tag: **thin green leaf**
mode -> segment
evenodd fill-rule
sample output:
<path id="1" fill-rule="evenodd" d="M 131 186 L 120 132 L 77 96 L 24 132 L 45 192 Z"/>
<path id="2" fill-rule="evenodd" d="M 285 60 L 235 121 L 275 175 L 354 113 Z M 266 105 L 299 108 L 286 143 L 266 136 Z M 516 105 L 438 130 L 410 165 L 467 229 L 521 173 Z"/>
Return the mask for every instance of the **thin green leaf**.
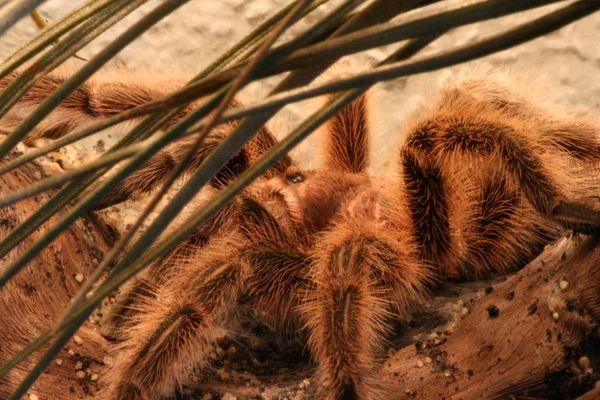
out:
<path id="1" fill-rule="evenodd" d="M 115 3 L 99 12 L 93 20 L 76 29 L 62 41 L 14 79 L 0 95 L 0 118 L 4 116 L 33 85 L 38 78 L 58 66 L 86 44 L 129 14 L 148 0 L 123 0 L 123 4 Z M 20 141 L 73 91 L 78 87 L 94 72 L 105 63 L 100 55 L 106 55 L 104 51 L 94 58 L 95 62 L 86 63 L 83 68 L 48 97 L 12 132 L 0 143 L 0 158 L 4 158 L 14 147 Z M 133 36 L 126 44 L 138 36 Z M 110 58 L 115 54 L 109 54 Z"/>
<path id="2" fill-rule="evenodd" d="M 0 35 L 2 35 L 5 31 L 11 27 L 22 18 L 24 17 L 40 5 L 46 1 L 44 0 L 14 0 L 10 2 L 6 2 L 0 10 Z"/>
<path id="3" fill-rule="evenodd" d="M 296 5 L 282 21 L 265 42 L 262 47 L 251 62 L 227 92 L 206 127 L 192 146 L 184 158 L 176 167 L 153 200 L 146 208 L 126 237 L 119 247 L 123 248 L 129 239 L 157 205 L 161 199 L 187 165 L 206 136 L 233 99 L 236 93 L 245 86 L 254 71 L 258 66 L 268 50 L 281 34 L 300 17 L 302 11 L 314 0 L 302 0 Z M 29 388 L 76 331 L 78 326 L 86 320 L 80 318 L 76 323 L 67 328 L 50 349 L 40 359 L 9 399 L 19 399 Z M 101 267 L 105 268 L 113 260 L 105 260 Z M 79 302 L 86 292 L 80 291 Z M 64 315 L 59 322 L 65 320 Z M 116 258 L 116 253 L 112 256 Z"/>
<path id="4" fill-rule="evenodd" d="M 83 22 L 90 18 L 98 12 L 119 0 L 90 0 L 76 8 L 58 20 L 49 25 L 44 31 L 39 33 L 34 39 L 12 53 L 8 58 L 4 60 L 0 66 L 0 79 L 2 79 L 36 55 L 43 49 L 53 43 L 64 34 Z"/>

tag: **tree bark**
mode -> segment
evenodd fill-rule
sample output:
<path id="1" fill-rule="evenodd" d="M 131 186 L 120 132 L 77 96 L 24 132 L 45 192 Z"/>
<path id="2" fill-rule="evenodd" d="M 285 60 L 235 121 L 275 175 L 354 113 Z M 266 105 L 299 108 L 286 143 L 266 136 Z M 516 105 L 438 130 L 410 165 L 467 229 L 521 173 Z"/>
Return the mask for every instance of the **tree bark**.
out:
<path id="1" fill-rule="evenodd" d="M 87 279 L 109 246 L 110 238 L 105 227 L 91 216 L 79 220 L 41 252 L 39 256 L 0 290 L 0 364 L 4 364 L 23 348 L 55 323 L 81 285 L 78 274 Z M 103 369 L 106 343 L 99 333 L 95 324 L 87 321 L 77 334 L 84 340 L 79 346 L 72 339 L 27 393 L 37 395 L 39 399 L 76 399 L 95 394 L 100 384 L 91 380 L 92 374 Z M 17 226 L 49 199 L 48 194 L 24 200 L 13 206 L 0 209 L 0 238 L 4 238 Z M 0 194 L 9 193 L 29 185 L 44 176 L 44 169 L 39 165 L 27 165 L 19 170 L 0 176 Z M 6 399 L 26 375 L 50 344 L 21 363 L 0 380 L 0 399 Z M 50 227 L 59 219 L 54 217 L 0 261 L 0 270 L 7 267 Z M 85 377 L 78 379 L 76 367 L 80 361 Z M 92 373 L 85 373 L 86 368 Z"/>

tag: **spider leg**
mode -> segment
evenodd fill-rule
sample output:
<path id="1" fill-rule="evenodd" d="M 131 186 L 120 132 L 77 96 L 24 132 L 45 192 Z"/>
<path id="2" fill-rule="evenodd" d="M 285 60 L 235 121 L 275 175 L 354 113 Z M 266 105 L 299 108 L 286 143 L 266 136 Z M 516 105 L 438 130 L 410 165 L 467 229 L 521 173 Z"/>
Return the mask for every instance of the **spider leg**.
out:
<path id="1" fill-rule="evenodd" d="M 369 153 L 370 139 L 368 107 L 368 91 L 349 104 L 328 120 L 318 132 L 316 137 L 320 140 L 319 149 L 321 153 L 323 168 L 340 172 L 365 173 L 369 165 Z"/>
<path id="2" fill-rule="evenodd" d="M 191 365 L 205 366 L 214 353 L 216 342 L 224 336 L 224 329 L 234 314 L 241 295 L 248 295 L 256 305 L 262 306 L 282 328 L 298 326 L 295 308 L 298 304 L 298 293 L 306 286 L 307 257 L 273 231 L 272 221 L 266 221 L 249 229 L 259 237 L 257 243 L 251 244 L 248 239 L 238 233 L 225 235 L 215 239 L 207 246 L 187 257 L 187 267 L 178 269 L 173 278 L 159 289 L 157 295 L 140 303 L 142 310 L 135 318 L 137 322 L 128 327 L 124 340 L 119 346 L 110 386 L 105 396 L 106 399 L 138 399 L 172 395 L 177 385 L 185 381 L 184 370 Z"/>
<path id="3" fill-rule="evenodd" d="M 267 250 L 268 243 L 277 243 L 279 247 L 283 242 L 291 246 L 288 235 L 278 222 L 250 193 L 246 193 L 224 206 L 167 256 L 152 264 L 130 283 L 123 288 L 109 314 L 103 319 L 102 330 L 103 335 L 112 340 L 125 340 L 124 334 L 136 321 L 137 316 L 144 311 L 143 303 L 150 299 L 155 299 L 155 288 L 166 284 L 184 268 L 189 268 L 194 254 L 203 249 L 214 239 L 237 232 L 250 242 L 259 242 L 264 246 L 266 255 L 275 254 L 273 250 Z M 256 265 L 269 265 L 266 256 L 261 256 L 266 261 L 258 262 L 261 258 L 257 254 Z"/>
<path id="4" fill-rule="evenodd" d="M 102 209 L 130 199 L 139 197 L 156 190 L 178 163 L 182 161 L 196 138 L 192 136 L 174 142 L 168 145 L 149 160 L 137 170 L 126 178 L 94 208 Z M 266 127 L 262 127 L 252 138 L 237 155 L 232 158 L 223 169 L 218 172 L 211 182 L 212 187 L 219 189 L 225 186 L 244 171 L 278 141 Z M 231 124 L 225 127 L 217 127 L 196 151 L 191 162 L 187 166 L 185 172 L 189 173 L 196 169 L 221 143 L 235 125 Z M 285 171 L 292 165 L 291 159 L 287 156 L 281 160 L 264 175 L 268 178 Z"/>
<path id="5" fill-rule="evenodd" d="M 505 179 L 506 190 L 522 193 L 537 213 L 578 231 L 589 232 L 598 226 L 591 213 L 586 221 L 581 221 L 585 216 L 580 213 L 580 219 L 564 216 L 564 206 L 556 212 L 558 205 L 569 203 L 559 183 L 553 175 L 549 157 L 543 157 L 542 148 L 527 138 L 526 134 L 507 118 L 499 118 L 496 113 L 471 107 L 464 109 L 445 110 L 432 115 L 414 126 L 400 153 L 400 167 L 406 190 L 406 200 L 413 223 L 416 239 L 422 245 L 424 257 L 439 265 L 445 264 L 451 258 L 452 244 L 449 207 L 451 198 L 448 187 L 448 178 L 454 170 L 477 165 L 484 171 L 495 170 L 500 172 L 491 179 Z M 582 158 L 585 152 L 594 152 L 588 149 L 581 152 Z M 531 220 L 526 216 L 523 222 Z"/>
<path id="6" fill-rule="evenodd" d="M 407 252 L 407 243 L 401 243 L 382 230 L 374 229 L 371 221 L 351 221 L 335 227 L 323 236 L 322 246 L 313 254 L 312 276 L 313 284 L 307 294 L 307 302 L 302 308 L 309 334 L 309 345 L 312 355 L 318 363 L 315 399 L 375 399 L 384 398 L 385 388 L 380 387 L 376 373 L 381 361 L 384 338 L 389 329 L 388 319 L 395 314 L 404 315 L 410 307 L 420 300 L 429 276 L 428 269 Z"/>
<path id="7" fill-rule="evenodd" d="M 182 87 L 186 81 L 182 79 L 170 79 L 156 80 L 156 76 L 150 77 L 140 71 L 130 71 L 123 69 L 101 73 L 91 78 L 74 91 L 46 118 L 31 132 L 27 139 L 44 138 L 55 139 L 65 135 L 75 129 L 101 119 L 106 118 L 156 99 Z M 0 131 L 10 131 L 15 127 L 41 102 L 45 99 L 68 79 L 71 71 L 60 69 L 38 78 L 29 90 L 0 122 Z M 4 90 L 21 72 L 13 72 L 0 81 L 0 91 Z M 168 126 L 172 125 L 188 113 L 195 106 L 191 105 L 169 122 Z"/>
<path id="8" fill-rule="evenodd" d="M 91 78 L 72 93 L 46 118 L 35 128 L 27 139 L 43 138 L 56 139 L 78 128 L 155 100 L 183 87 L 185 80 L 170 79 L 156 80 L 156 76 L 149 77 L 140 72 L 117 70 L 118 73 L 105 72 Z M 149 160 L 139 169 L 124 180 L 119 186 L 97 205 L 94 209 L 101 209 L 153 191 L 160 185 L 177 163 L 182 160 L 195 138 L 189 137 L 173 142 Z M 13 129 L 46 98 L 70 77 L 65 71 L 58 71 L 40 77 L 29 91 L 6 116 L 0 120 L 0 131 L 9 132 Z M 262 127 L 237 155 L 233 157 L 211 182 L 213 187 L 220 188 L 236 177 L 273 145 L 277 140 L 266 127 Z M 195 154 L 192 161 L 187 167 L 186 172 L 194 170 L 223 140 L 236 125 L 236 121 L 217 126 Z M 286 170 L 291 164 L 290 158 L 286 156 L 265 174 L 268 177 Z M 167 123 L 162 129 L 167 129 L 179 121 L 202 101 L 198 101 L 191 104 Z M 4 90 L 19 74 L 15 72 L 0 81 L 0 91 Z M 239 102 L 233 101 L 231 107 L 239 107 Z"/>
<path id="9" fill-rule="evenodd" d="M 239 259 L 235 244 L 228 238 L 215 244 L 198 255 L 199 259 L 189 268 L 184 268 L 166 285 L 158 291 L 157 296 L 160 300 L 147 299 L 144 305 L 144 312 L 140 314 L 137 323 L 131 326 L 126 335 L 127 340 L 122 342 L 116 352 L 116 359 L 105 398 L 110 400 L 153 398 L 172 395 L 177 384 L 184 381 L 184 368 L 194 363 L 204 366 L 214 353 L 216 341 L 224 335 L 222 327 L 243 291 L 249 272 L 248 265 Z"/>
<path id="10" fill-rule="evenodd" d="M 467 80 L 461 86 L 448 88 L 442 91 L 441 109 L 464 106 L 468 104 L 475 108 L 488 108 L 496 111 L 508 118 L 523 122 L 527 132 L 522 132 L 535 144 L 540 145 L 544 150 L 567 158 L 570 162 L 567 168 L 580 170 L 579 174 L 585 179 L 577 184 L 585 188 L 584 200 L 577 199 L 562 201 L 552 213 L 553 218 L 569 229 L 585 233 L 594 233 L 600 229 L 597 216 L 600 208 L 585 203 L 590 191 L 598 193 L 600 177 L 600 124 L 586 115 L 570 113 L 562 109 L 556 111 L 551 104 L 539 105 L 528 98 L 529 93 L 519 92 L 500 83 L 489 79 Z"/>

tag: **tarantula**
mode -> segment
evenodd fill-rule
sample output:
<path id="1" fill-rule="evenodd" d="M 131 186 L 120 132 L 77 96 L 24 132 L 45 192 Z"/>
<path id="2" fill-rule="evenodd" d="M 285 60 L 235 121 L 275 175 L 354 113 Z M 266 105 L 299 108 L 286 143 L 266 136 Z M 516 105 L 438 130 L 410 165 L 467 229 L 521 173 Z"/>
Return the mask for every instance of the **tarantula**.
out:
<path id="1" fill-rule="evenodd" d="M 225 332 L 236 328 L 236 310 L 241 300 L 260 310 L 269 324 L 285 332 L 306 331 L 309 349 L 316 365 L 315 399 L 380 399 L 391 394 L 377 380 L 384 342 L 394 319 L 403 319 L 426 298 L 428 289 L 440 281 L 459 278 L 475 279 L 505 272 L 523 265 L 566 228 L 593 235 L 600 233 L 600 211 L 590 201 L 591 182 L 600 178 L 600 124 L 589 118 L 546 107 L 492 76 L 448 83 L 407 124 L 386 176 L 369 176 L 372 129 L 369 122 L 370 98 L 368 91 L 327 122 L 319 134 L 319 160 L 317 168 L 303 171 L 287 156 L 177 247 L 169 256 L 152 265 L 123 289 L 111 314 L 103 320 L 103 333 L 114 341 L 115 362 L 103 399 L 142 399 L 173 395 L 178 386 L 186 381 L 185 366 L 207 366 Z M 34 133 L 34 137 L 59 137 L 85 122 L 114 114 L 160 96 L 169 90 L 170 82 L 124 81 L 118 77 L 94 79 L 78 89 Z M 164 179 L 189 146 L 189 138 L 170 144 L 125 181 L 96 208 L 102 208 L 149 193 Z M 215 192 L 233 180 L 276 142 L 275 136 L 264 126 L 211 182 Z M 65 79 L 57 73 L 42 77 L 11 115 L 1 121 L 7 129 Z M 188 170 L 195 169 L 237 123 L 218 126 L 196 154 Z"/>

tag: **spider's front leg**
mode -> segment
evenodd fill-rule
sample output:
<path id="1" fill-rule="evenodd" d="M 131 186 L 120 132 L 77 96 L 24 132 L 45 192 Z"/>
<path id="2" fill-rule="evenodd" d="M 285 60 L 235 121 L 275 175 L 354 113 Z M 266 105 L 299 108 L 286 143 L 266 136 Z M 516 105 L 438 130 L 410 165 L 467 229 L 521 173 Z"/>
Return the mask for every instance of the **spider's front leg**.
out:
<path id="1" fill-rule="evenodd" d="M 196 138 L 194 135 L 176 141 L 166 146 L 137 170 L 126 178 L 110 193 L 96 205 L 94 209 L 102 209 L 132 199 L 138 198 L 157 189 L 168 176 L 178 163 L 183 160 Z M 261 127 L 248 143 L 215 175 L 211 182 L 212 187 L 219 189 L 225 186 L 243 172 L 277 142 L 272 133 L 265 127 Z M 224 126 L 220 126 L 214 129 L 193 154 L 191 162 L 186 166 L 185 173 L 193 172 L 215 150 L 234 128 L 237 124 L 230 123 Z M 269 178 L 288 169 L 292 164 L 291 159 L 287 155 L 265 173 L 265 177 Z"/>
<path id="2" fill-rule="evenodd" d="M 429 274 L 428 268 L 407 252 L 411 244 L 401 242 L 382 229 L 373 228 L 372 221 L 350 221 L 334 227 L 331 231 L 324 234 L 322 243 L 314 255 L 311 276 L 314 284 L 307 293 L 307 302 L 302 308 L 309 334 L 309 344 L 313 357 L 318 362 L 316 389 L 316 398 L 333 400 L 370 399 L 381 399 L 388 392 L 382 387 L 376 373 L 380 363 L 381 352 L 389 326 L 389 318 L 395 315 L 405 315 L 408 309 L 421 299 Z"/>
<path id="3" fill-rule="evenodd" d="M 245 223 L 239 229 L 210 239 L 207 245 L 180 256 L 183 265 L 173 271 L 174 276 L 160 287 L 155 287 L 156 294 L 137 300 L 138 312 L 125 327 L 124 340 L 116 347 L 117 355 L 110 379 L 111 383 L 104 395 L 105 400 L 130 399 L 150 399 L 173 395 L 178 385 L 186 382 L 184 368 L 193 365 L 206 366 L 214 352 L 217 340 L 221 338 L 232 317 L 237 315 L 234 311 L 242 294 L 248 295 L 257 306 L 261 306 L 283 327 L 293 326 L 299 291 L 305 290 L 308 258 L 294 246 L 297 242 L 259 202 L 253 199 L 241 199 L 245 204 Z"/>
<path id="4" fill-rule="evenodd" d="M 222 323 L 228 316 L 242 290 L 248 274 L 248 266 L 238 260 L 234 245 L 229 241 L 223 240 L 206 250 L 194 268 L 184 269 L 165 286 L 157 289 L 156 298 L 147 298 L 141 306 L 143 311 L 129 328 L 125 335 L 125 340 L 117 347 L 115 362 L 108 381 L 109 385 L 102 398 L 109 400 L 126 399 L 148 399 L 172 395 L 177 383 L 184 381 L 184 368 L 195 362 L 204 366 L 213 353 L 216 340 L 223 336 Z"/>
<path id="5" fill-rule="evenodd" d="M 268 242 L 283 243 L 290 247 L 294 246 L 288 242 L 288 235 L 281 225 L 284 221 L 277 221 L 260 202 L 265 193 L 261 189 L 253 194 L 248 192 L 227 204 L 214 214 L 191 235 L 169 254 L 151 265 L 122 289 L 121 293 L 111 311 L 102 321 L 102 334 L 112 340 L 123 340 L 125 331 L 136 322 L 136 316 L 146 311 L 142 304 L 147 301 L 156 298 L 155 288 L 165 285 L 185 268 L 193 268 L 194 255 L 202 251 L 213 240 L 238 232 L 243 236 L 244 241 L 254 242 L 262 240 L 262 244 L 266 247 Z M 176 225 L 170 229 L 178 229 Z M 198 211 L 203 206 L 199 204 Z"/>
<path id="6" fill-rule="evenodd" d="M 203 248 L 213 238 L 234 230 L 235 224 L 239 222 L 244 203 L 242 199 L 235 199 L 234 201 L 224 206 L 175 249 L 171 253 L 152 264 L 144 271 L 129 282 L 126 286 L 122 288 L 115 304 L 102 321 L 101 331 L 104 336 L 111 340 L 123 340 L 125 332 L 135 323 L 137 315 L 146 309 L 141 305 L 150 299 L 156 299 L 155 289 L 164 285 L 175 276 L 181 268 L 185 268 L 189 261 L 189 257 Z"/>

